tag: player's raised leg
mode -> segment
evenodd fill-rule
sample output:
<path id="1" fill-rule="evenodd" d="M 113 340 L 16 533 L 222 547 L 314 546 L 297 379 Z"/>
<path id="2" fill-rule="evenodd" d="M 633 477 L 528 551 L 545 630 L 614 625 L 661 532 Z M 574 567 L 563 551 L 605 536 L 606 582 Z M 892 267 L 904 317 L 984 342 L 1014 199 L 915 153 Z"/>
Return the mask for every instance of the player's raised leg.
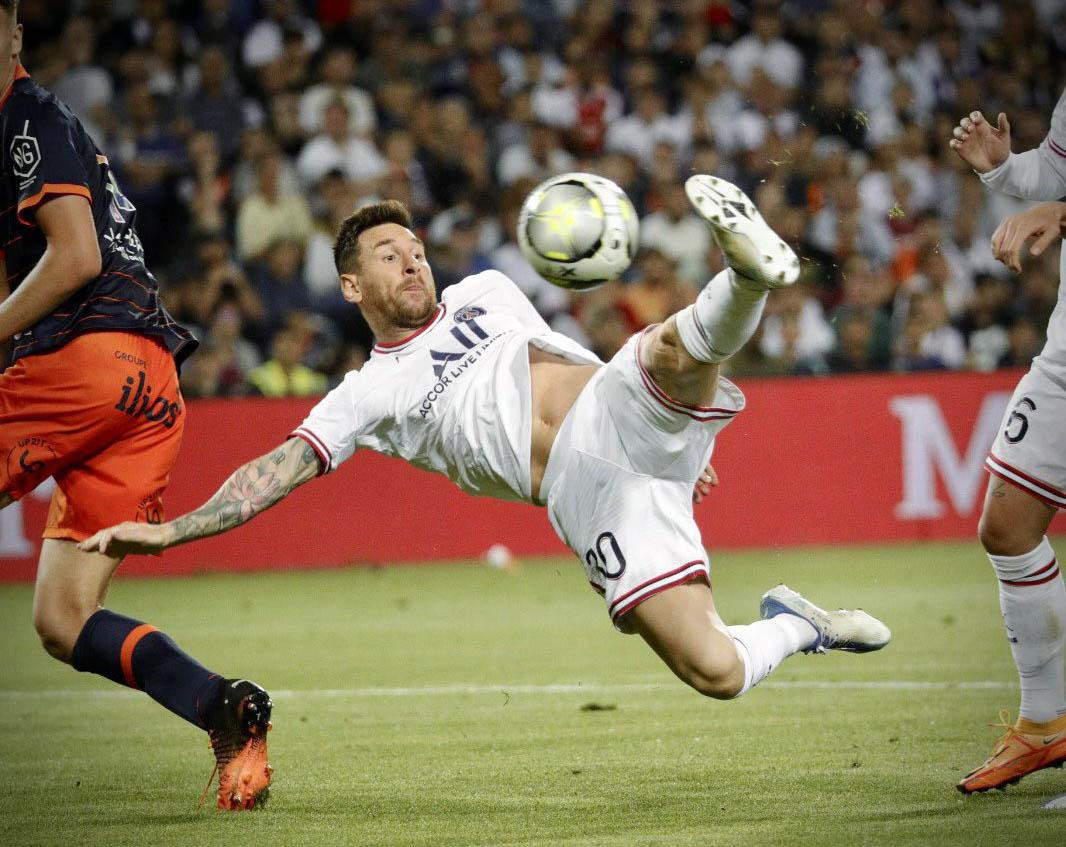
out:
<path id="1" fill-rule="evenodd" d="M 1066 763 L 1066 683 L 1063 663 L 1066 646 L 1066 588 L 1054 553 L 1045 534 L 1056 509 L 1019 486 L 993 475 L 989 482 L 978 534 L 998 579 L 1000 605 L 1021 687 L 1019 718 L 996 744 L 990 757 L 958 783 L 959 791 L 970 793 L 1004 787 L 1035 771 Z"/>
<path id="2" fill-rule="evenodd" d="M 713 278 L 698 295 L 697 301 L 646 334 L 641 345 L 641 360 L 663 390 L 677 401 L 702 405 L 712 403 L 718 384 L 718 364 L 733 355 L 749 340 L 758 325 L 769 290 L 794 284 L 799 274 L 799 262 L 794 252 L 766 223 L 749 198 L 738 187 L 716 177 L 697 174 L 686 182 L 686 192 L 694 208 L 709 224 L 729 266 Z"/>

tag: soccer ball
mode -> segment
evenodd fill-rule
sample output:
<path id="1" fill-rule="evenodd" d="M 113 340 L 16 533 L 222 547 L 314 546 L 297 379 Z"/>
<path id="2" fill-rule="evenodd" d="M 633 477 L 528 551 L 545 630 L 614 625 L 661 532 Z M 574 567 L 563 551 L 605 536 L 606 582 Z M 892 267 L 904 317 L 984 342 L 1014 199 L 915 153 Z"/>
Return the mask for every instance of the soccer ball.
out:
<path id="1" fill-rule="evenodd" d="M 537 186 L 524 201 L 516 229 L 521 252 L 538 273 L 553 284 L 572 290 L 588 290 L 616 278 L 629 267 L 638 245 L 638 220 L 632 203 L 620 187 L 606 178 L 588 173 L 567 173 L 549 179 Z"/>

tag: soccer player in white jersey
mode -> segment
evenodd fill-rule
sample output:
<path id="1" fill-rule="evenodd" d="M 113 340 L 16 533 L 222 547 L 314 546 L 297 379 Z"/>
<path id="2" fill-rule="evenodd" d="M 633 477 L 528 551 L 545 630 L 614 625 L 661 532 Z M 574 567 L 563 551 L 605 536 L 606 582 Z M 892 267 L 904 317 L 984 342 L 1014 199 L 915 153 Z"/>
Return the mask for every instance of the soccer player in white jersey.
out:
<path id="1" fill-rule="evenodd" d="M 1064 654 L 1066 646 L 1066 589 L 1055 555 L 1045 533 L 1056 511 L 1066 505 L 1066 251 L 1061 249 L 1059 298 L 1048 325 L 1046 344 L 1016 388 L 985 466 L 991 474 L 979 527 L 980 538 L 998 578 L 1000 605 L 1021 685 L 1019 719 L 998 742 L 988 760 L 962 779 L 957 788 L 966 794 L 1005 786 L 1039 769 L 1060 765 L 1066 760 L 1066 687 L 1064 683 Z M 992 236 L 993 253 L 1016 273 L 1022 271 L 1022 254 L 1031 239 L 1030 254 L 1038 255 L 1066 235 L 1066 165 L 1066 90 L 1053 111 L 1050 131 L 1038 148 L 1019 154 L 1010 153 L 1010 126 L 1002 112 L 994 128 L 978 111 L 962 119 L 949 143 L 989 187 L 1019 198 L 1046 201 L 1004 220 Z"/>
<path id="2" fill-rule="evenodd" d="M 438 304 L 430 267 L 405 207 L 392 200 L 362 208 L 342 225 L 334 251 L 344 297 L 360 308 L 378 340 L 367 363 L 321 401 L 278 449 L 241 467 L 202 507 L 160 526 L 124 524 L 102 531 L 85 542 L 86 550 L 152 552 L 223 531 L 244 522 L 318 474 L 332 471 L 361 447 L 404 458 L 416 466 L 445 474 L 467 492 L 545 505 L 554 528 L 582 562 L 592 586 L 605 597 L 610 617 L 621 632 L 638 632 L 679 678 L 707 696 L 728 700 L 749 690 L 792 653 L 838 649 L 861 653 L 882 648 L 891 636 L 886 626 L 861 610 L 825 612 L 783 585 L 766 592 L 761 605 L 762 620 L 743 626 L 726 626 L 716 612 L 710 587 L 708 559 L 692 514 L 693 487 L 708 464 L 715 435 L 745 406 L 737 386 L 719 376 L 719 363 L 739 349 L 755 330 L 769 289 L 790 284 L 798 277 L 798 260 L 739 189 L 714 177 L 694 176 L 686 184 L 690 200 L 711 225 L 732 267 L 711 280 L 693 305 L 631 339 L 607 365 L 563 335 L 552 332 L 513 282 L 495 270 L 473 275 L 446 289 Z"/>

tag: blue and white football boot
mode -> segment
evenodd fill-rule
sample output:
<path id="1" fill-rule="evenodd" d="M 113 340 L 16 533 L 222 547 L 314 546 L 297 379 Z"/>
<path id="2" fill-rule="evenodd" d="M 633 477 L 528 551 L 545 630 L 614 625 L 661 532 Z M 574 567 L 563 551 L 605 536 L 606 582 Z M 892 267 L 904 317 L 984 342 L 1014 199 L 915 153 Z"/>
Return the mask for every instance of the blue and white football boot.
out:
<path id="1" fill-rule="evenodd" d="M 760 606 L 761 618 L 768 619 L 785 613 L 794 615 L 808 621 L 818 633 L 818 640 L 803 653 L 822 653 L 830 649 L 859 653 L 876 651 L 887 645 L 891 638 L 891 631 L 880 621 L 861 609 L 826 611 L 815 605 L 790 588 L 781 584 L 763 594 Z"/>

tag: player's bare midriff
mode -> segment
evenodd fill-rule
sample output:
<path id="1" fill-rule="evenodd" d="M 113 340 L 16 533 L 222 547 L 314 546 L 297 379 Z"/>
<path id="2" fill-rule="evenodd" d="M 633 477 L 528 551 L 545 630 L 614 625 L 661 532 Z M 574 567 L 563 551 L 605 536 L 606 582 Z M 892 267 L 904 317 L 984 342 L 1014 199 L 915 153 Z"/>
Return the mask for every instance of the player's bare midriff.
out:
<path id="1" fill-rule="evenodd" d="M 532 405 L 531 462 L 531 491 L 536 492 L 534 500 L 542 502 L 539 493 L 550 452 L 557 434 L 566 416 L 582 390 L 601 365 L 582 365 L 529 345 Z"/>

